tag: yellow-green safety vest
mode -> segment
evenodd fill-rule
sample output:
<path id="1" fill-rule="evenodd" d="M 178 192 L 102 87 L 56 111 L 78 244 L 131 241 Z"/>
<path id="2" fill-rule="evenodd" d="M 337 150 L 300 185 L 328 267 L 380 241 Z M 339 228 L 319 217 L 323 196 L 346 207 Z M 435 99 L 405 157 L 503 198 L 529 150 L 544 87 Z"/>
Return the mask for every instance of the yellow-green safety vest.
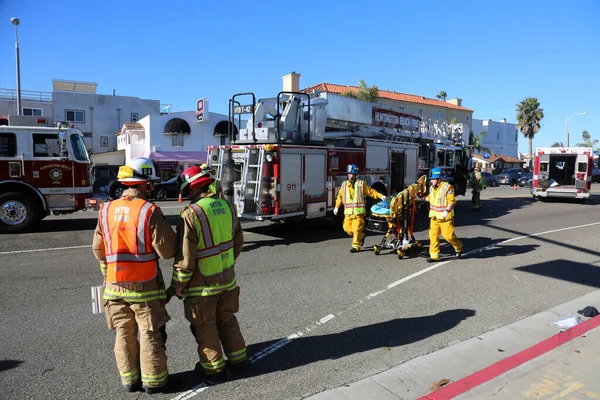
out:
<path id="1" fill-rule="evenodd" d="M 344 212 L 346 215 L 350 215 L 354 214 L 358 215 L 362 215 L 366 214 L 366 206 L 365 197 L 363 193 L 363 181 L 357 179 L 354 183 L 354 196 L 350 199 L 350 189 L 347 183 L 345 183 L 350 181 L 344 182 L 342 196 L 342 201 L 344 205 Z"/>
<path id="2" fill-rule="evenodd" d="M 448 204 L 446 198 L 447 192 L 453 188 L 449 183 L 445 182 L 441 182 L 434 194 L 432 191 L 429 195 L 430 209 L 429 214 L 429 218 L 435 217 L 437 219 L 442 219 L 441 216 L 447 210 Z M 454 216 L 454 208 L 450 215 Z M 447 220 L 448 218 L 449 214 L 446 218 Z"/>
<path id="3" fill-rule="evenodd" d="M 215 197 L 206 197 L 190 205 L 196 224 L 196 229 L 200 236 L 196 253 L 196 265 L 203 277 L 213 277 L 219 274 L 225 275 L 224 271 L 234 265 L 233 237 L 236 220 L 229 204 L 226 200 Z M 208 296 L 218 294 L 225 290 L 233 290 L 236 286 L 236 281 L 234 277 L 230 282 L 207 286 L 189 287 L 183 292 L 188 296 Z"/>

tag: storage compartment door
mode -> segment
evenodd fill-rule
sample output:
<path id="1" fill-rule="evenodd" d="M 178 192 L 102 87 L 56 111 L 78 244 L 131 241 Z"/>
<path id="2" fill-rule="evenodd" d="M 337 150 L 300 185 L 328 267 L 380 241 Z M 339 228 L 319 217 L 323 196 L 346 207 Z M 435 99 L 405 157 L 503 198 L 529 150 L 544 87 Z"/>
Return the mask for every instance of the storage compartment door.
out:
<path id="1" fill-rule="evenodd" d="M 280 210 L 283 212 L 288 212 L 297 211 L 302 208 L 302 172 L 303 168 L 302 163 L 303 154 L 289 153 L 285 153 L 281 154 L 280 167 Z"/>
<path id="2" fill-rule="evenodd" d="M 304 180 L 304 190 L 305 198 L 308 202 L 312 198 L 321 198 L 326 196 L 326 152 L 316 154 L 305 154 L 305 165 L 304 169 L 305 173 Z"/>

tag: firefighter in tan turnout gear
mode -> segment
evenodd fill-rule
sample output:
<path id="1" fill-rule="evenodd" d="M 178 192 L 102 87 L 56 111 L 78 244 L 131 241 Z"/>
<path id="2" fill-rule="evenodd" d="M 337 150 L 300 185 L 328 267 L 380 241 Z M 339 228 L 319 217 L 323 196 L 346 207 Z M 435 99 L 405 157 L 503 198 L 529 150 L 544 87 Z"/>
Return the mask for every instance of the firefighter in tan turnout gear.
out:
<path id="1" fill-rule="evenodd" d="M 226 376 L 226 355 L 230 368 L 235 372 L 243 373 L 247 363 L 246 346 L 237 320 L 234 314 L 239 311 L 239 288 L 236 282 L 234 264 L 243 247 L 243 232 L 236 214 L 227 202 L 209 189 L 215 180 L 208 172 L 194 166 L 183 171 L 181 190 L 192 200 L 190 205 L 182 211 L 180 220 L 177 226 L 178 250 L 175 258 L 174 271 L 171 285 L 178 297 L 183 297 L 185 317 L 193 325 L 192 330 L 196 338 L 201 366 L 207 383 L 211 385 L 224 380 Z"/>
<path id="2" fill-rule="evenodd" d="M 168 381 L 165 325 L 170 318 L 165 309 L 166 292 L 162 274 L 158 266 L 158 258 L 169 259 L 174 257 L 176 250 L 176 238 L 175 233 L 158 207 L 145 199 L 147 182 L 157 178 L 152 160 L 137 157 L 125 166 L 119 167 L 118 180 L 128 186 L 120 199 L 103 203 L 100 209 L 98 223 L 94 233 L 93 244 L 94 255 L 99 260 L 105 282 L 104 307 L 109 328 L 117 331 L 114 352 L 123 387 L 129 393 L 143 388 L 147 394 L 163 391 Z"/>
<path id="3" fill-rule="evenodd" d="M 368 186 L 365 181 L 357 179 L 359 171 L 358 167 L 353 164 L 347 165 L 348 180 L 342 182 L 341 187 L 338 193 L 334 210 L 334 215 L 338 214 L 339 207 L 343 204 L 345 217 L 343 224 L 344 231 L 353 237 L 351 253 L 355 253 L 359 251 L 364 242 L 365 235 L 363 231 L 365 227 L 366 205 L 366 196 L 378 199 L 385 200 L 385 196 Z"/>

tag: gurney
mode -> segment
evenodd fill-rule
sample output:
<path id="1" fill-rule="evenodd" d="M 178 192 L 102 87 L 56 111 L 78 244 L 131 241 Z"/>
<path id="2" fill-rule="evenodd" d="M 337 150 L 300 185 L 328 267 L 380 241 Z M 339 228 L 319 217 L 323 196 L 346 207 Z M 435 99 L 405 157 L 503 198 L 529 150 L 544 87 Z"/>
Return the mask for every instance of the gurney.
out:
<path id="1" fill-rule="evenodd" d="M 415 256 L 421 253 L 423 249 L 423 245 L 415 239 L 413 232 L 414 230 L 414 221 L 417 210 L 417 198 L 421 197 L 425 194 L 427 187 L 427 176 L 423 175 L 416 183 L 411 185 L 403 191 L 389 196 L 389 200 L 377 203 L 371 207 L 371 213 L 367 220 L 367 230 L 373 232 L 386 233 L 379 244 L 373 247 L 374 254 L 379 255 L 382 249 L 390 249 L 397 254 L 399 259 L 409 256 Z"/>

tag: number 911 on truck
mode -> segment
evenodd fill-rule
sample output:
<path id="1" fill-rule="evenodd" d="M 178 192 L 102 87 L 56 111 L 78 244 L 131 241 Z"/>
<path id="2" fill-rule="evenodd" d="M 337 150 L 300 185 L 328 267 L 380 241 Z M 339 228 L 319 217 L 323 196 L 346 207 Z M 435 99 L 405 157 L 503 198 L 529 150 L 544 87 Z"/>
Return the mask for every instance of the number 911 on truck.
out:
<path id="1" fill-rule="evenodd" d="M 311 93 L 283 91 L 275 97 L 257 100 L 253 93 L 238 93 L 229 100 L 229 134 L 224 145 L 208 147 L 208 163 L 222 185 L 225 198 L 235 205 L 239 216 L 247 219 L 275 221 L 289 219 L 325 217 L 334 208 L 337 192 L 347 177 L 346 168 L 347 164 L 356 164 L 360 170 L 359 178 L 384 195 L 400 192 L 434 167 L 441 167 L 455 187 L 457 194 L 465 195 L 470 154 L 462 139 L 469 135 L 467 124 L 453 124 L 404 113 L 393 108 L 340 95 L 315 91 Z M 244 128 L 237 130 L 236 125 Z"/>

